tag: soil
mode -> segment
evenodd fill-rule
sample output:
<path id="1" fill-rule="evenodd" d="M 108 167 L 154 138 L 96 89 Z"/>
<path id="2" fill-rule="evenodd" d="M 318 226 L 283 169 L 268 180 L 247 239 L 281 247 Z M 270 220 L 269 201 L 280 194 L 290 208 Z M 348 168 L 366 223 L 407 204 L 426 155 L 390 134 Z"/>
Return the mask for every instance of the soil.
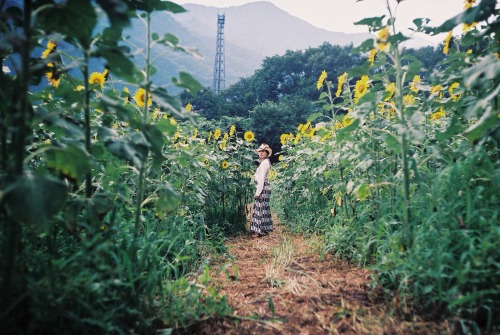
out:
<path id="1" fill-rule="evenodd" d="M 194 325 L 185 331 L 189 334 L 296 334 L 300 335 L 333 334 L 447 334 L 452 333 L 446 321 L 424 321 L 417 316 L 403 316 L 396 312 L 395 304 L 401 304 L 400 300 L 383 301 L 384 295 L 375 293 L 376 290 L 370 289 L 371 275 L 370 270 L 350 265 L 329 255 L 321 255 L 321 242 L 320 238 L 298 236 L 288 234 L 279 223 L 278 219 L 274 217 L 275 231 L 263 237 L 242 236 L 228 240 L 226 244 L 230 253 L 234 258 L 234 266 L 226 267 L 225 271 L 213 271 L 212 275 L 220 287 L 221 295 L 225 295 L 233 311 L 233 317 L 229 319 L 209 320 Z"/>

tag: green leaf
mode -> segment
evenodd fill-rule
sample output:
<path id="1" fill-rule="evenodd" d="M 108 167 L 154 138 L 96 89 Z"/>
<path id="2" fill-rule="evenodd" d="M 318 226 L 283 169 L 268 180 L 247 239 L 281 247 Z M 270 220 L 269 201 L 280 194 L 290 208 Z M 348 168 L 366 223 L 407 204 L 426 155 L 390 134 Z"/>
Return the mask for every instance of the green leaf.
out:
<path id="1" fill-rule="evenodd" d="M 97 2 L 103 9 L 106 13 L 111 24 L 115 28 L 122 28 L 130 24 L 130 19 L 128 14 L 129 8 L 126 1 L 122 0 L 96 0 Z"/>
<path id="2" fill-rule="evenodd" d="M 89 155 L 82 149 L 74 145 L 70 145 L 66 147 L 56 148 L 56 147 L 49 149 L 46 153 L 47 163 L 47 167 L 57 170 L 65 176 L 76 181 L 77 184 L 81 183 L 85 177 L 90 171 L 91 168 Z"/>
<path id="3" fill-rule="evenodd" d="M 180 72 L 179 75 L 179 80 L 175 78 L 172 78 L 172 82 L 177 86 L 183 88 L 185 88 L 190 94 L 194 95 L 203 88 L 201 84 L 188 73 L 184 72 Z"/>
<path id="4" fill-rule="evenodd" d="M 307 121 L 312 122 L 315 120 L 319 117 L 323 116 L 323 113 L 319 112 L 315 113 L 314 113 L 310 115 L 307 119 Z"/>
<path id="5" fill-rule="evenodd" d="M 99 46 L 94 56 L 99 57 L 103 57 L 107 62 L 109 66 L 110 72 L 116 75 L 121 78 L 131 82 L 136 82 L 141 80 L 142 76 L 139 71 L 135 64 L 129 57 L 127 48 L 122 46 L 118 47 Z"/>
<path id="6" fill-rule="evenodd" d="M 371 194 L 370 187 L 370 185 L 364 183 L 360 185 L 359 186 L 356 191 L 356 194 L 359 200 L 362 201 L 366 200 Z"/>
<path id="7" fill-rule="evenodd" d="M 137 10 L 141 10 L 150 13 L 154 11 L 168 11 L 174 13 L 182 13 L 187 11 L 181 6 L 169 1 L 155 0 L 132 0 L 131 3 L 132 7 Z"/>
<path id="8" fill-rule="evenodd" d="M 388 41 L 393 44 L 400 44 L 400 43 L 405 41 L 410 40 L 410 38 L 404 35 L 400 32 L 394 35 L 390 35 L 388 38 Z"/>
<path id="9" fill-rule="evenodd" d="M 482 0 L 479 4 L 470 8 L 448 20 L 438 27 L 434 28 L 428 28 L 424 29 L 426 32 L 434 34 L 451 31 L 454 28 L 462 23 L 468 23 L 479 22 L 487 20 L 494 13 L 497 0 Z"/>
<path id="10" fill-rule="evenodd" d="M 353 54 L 367 52 L 374 48 L 375 43 L 375 39 L 373 38 L 369 39 L 368 39 L 363 42 L 358 46 L 353 48 L 352 51 Z"/>
<path id="11" fill-rule="evenodd" d="M 23 175 L 8 185 L 0 194 L 1 195 L 0 202 L 5 209 L 7 214 L 19 222 L 44 227 L 49 219 L 61 209 L 65 205 L 67 196 L 67 187 L 65 183 L 47 175 L 43 176 Z"/>
<path id="12" fill-rule="evenodd" d="M 470 141 L 474 141 L 480 138 L 487 133 L 489 129 L 493 128 L 494 126 L 498 125 L 499 121 L 498 122 L 499 117 L 497 115 L 499 111 L 494 111 L 491 105 L 483 106 L 485 107 L 485 111 L 481 117 L 476 123 L 472 125 L 464 132 L 466 136 Z"/>
<path id="13" fill-rule="evenodd" d="M 161 131 L 157 126 L 151 124 L 147 124 L 143 129 L 144 134 L 151 145 L 151 150 L 156 156 L 160 158 L 163 157 L 162 150 L 164 143 L 165 138 Z"/>
<path id="14" fill-rule="evenodd" d="M 179 206 L 180 200 L 179 196 L 172 187 L 171 185 L 165 185 L 163 189 L 160 191 L 160 195 L 156 203 L 156 208 L 158 212 L 165 215 L 175 210 Z"/>
<path id="15" fill-rule="evenodd" d="M 383 21 L 383 20 L 385 17 L 385 15 L 383 15 L 379 17 L 374 17 L 366 18 L 354 23 L 356 25 L 366 25 L 374 29 L 374 30 L 378 30 L 382 28 L 384 26 Z"/>
<path id="16" fill-rule="evenodd" d="M 89 49 L 92 39 L 92 33 L 97 23 L 97 15 L 91 1 L 85 0 L 69 0 L 64 2 L 61 2 L 54 6 L 49 6 L 45 9 L 39 12 L 37 17 L 38 19 L 37 23 L 42 26 L 38 28 L 47 31 L 57 31 L 65 35 L 68 39 L 75 38 L 77 42 L 85 49 Z"/>
<path id="17" fill-rule="evenodd" d="M 137 167 L 142 167 L 142 166 L 146 159 L 149 151 L 150 145 L 142 132 L 134 132 L 128 135 L 124 138 L 119 137 L 118 134 L 111 129 L 104 127 L 100 127 L 98 133 L 98 138 L 104 142 L 107 149 L 115 156 L 126 160 Z"/>

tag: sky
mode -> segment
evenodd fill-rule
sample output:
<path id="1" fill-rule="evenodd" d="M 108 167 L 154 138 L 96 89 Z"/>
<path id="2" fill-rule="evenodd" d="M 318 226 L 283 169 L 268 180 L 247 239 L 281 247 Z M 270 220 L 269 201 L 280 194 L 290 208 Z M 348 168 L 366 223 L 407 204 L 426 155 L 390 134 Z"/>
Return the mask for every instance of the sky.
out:
<path id="1" fill-rule="evenodd" d="M 352 33 L 368 33 L 367 26 L 358 26 L 353 23 L 368 17 L 372 17 L 384 15 L 388 16 L 386 0 L 184 0 L 172 1 L 180 4 L 193 3 L 216 7 L 224 7 L 237 6 L 251 2 L 266 1 L 271 2 L 283 10 L 316 26 L 330 31 Z M 464 10 L 464 0 L 402 0 L 395 13 L 397 29 L 406 34 L 412 33 L 407 29 L 414 26 L 412 22 L 414 18 L 427 18 L 431 20 L 430 25 L 436 26 Z M 433 37 L 419 34 L 418 36 L 436 44 L 444 40 L 444 33 Z M 397 0 L 389 0 L 392 10 L 396 9 Z"/>

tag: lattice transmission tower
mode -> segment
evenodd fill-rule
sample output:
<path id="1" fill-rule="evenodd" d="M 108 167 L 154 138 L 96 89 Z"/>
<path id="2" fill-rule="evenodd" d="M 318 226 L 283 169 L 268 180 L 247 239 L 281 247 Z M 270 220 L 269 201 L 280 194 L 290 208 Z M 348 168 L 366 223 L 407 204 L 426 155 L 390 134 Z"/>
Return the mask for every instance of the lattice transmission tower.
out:
<path id="1" fill-rule="evenodd" d="M 214 69 L 213 90 L 217 95 L 220 91 L 225 89 L 225 66 L 224 43 L 224 32 L 225 14 L 218 14 L 217 25 L 217 37 L 216 52 Z"/>

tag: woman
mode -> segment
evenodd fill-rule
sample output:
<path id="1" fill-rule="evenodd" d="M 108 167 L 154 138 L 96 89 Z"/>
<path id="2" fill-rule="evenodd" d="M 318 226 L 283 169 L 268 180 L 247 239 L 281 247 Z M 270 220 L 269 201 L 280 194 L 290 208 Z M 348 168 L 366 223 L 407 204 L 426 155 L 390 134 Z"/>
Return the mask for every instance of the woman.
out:
<path id="1" fill-rule="evenodd" d="M 257 150 L 260 164 L 256 171 L 254 178 L 256 189 L 254 197 L 252 216 L 250 230 L 258 236 L 262 236 L 273 230 L 270 208 L 270 202 L 271 190 L 268 178 L 271 166 L 269 158 L 272 154 L 272 150 L 267 144 L 263 143 Z"/>

